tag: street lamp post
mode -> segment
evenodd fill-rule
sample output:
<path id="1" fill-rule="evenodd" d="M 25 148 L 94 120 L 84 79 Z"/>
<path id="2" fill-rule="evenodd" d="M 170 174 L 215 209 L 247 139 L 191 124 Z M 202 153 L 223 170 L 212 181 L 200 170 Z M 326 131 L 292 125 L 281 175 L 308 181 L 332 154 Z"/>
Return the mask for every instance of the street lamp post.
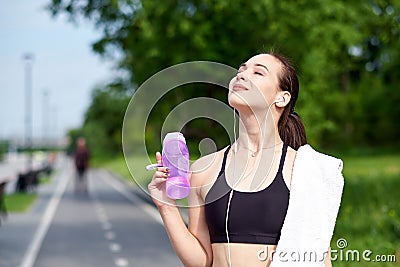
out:
<path id="1" fill-rule="evenodd" d="M 42 121 L 43 119 L 42 125 L 43 129 L 41 130 L 43 131 L 42 136 L 42 143 L 43 147 L 47 147 L 49 146 L 48 141 L 48 125 L 49 121 L 48 117 L 49 109 L 48 111 L 49 95 L 49 91 L 46 89 L 44 89 L 43 94 L 43 116 Z"/>
<path id="2" fill-rule="evenodd" d="M 33 54 L 29 53 L 23 54 L 23 59 L 25 63 L 25 80 L 24 78 L 25 86 L 25 146 L 28 151 L 27 162 L 27 172 L 30 172 L 32 168 L 32 157 L 31 153 L 32 147 L 32 72 L 33 58 L 34 60 Z"/>

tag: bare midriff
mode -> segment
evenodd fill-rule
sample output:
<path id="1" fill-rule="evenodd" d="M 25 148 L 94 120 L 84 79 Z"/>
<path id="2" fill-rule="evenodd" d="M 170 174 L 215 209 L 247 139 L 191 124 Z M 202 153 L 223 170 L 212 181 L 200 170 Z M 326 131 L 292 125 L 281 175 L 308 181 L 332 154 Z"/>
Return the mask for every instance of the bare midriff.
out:
<path id="1" fill-rule="evenodd" d="M 230 243 L 230 250 L 231 266 L 238 267 L 242 267 L 253 266 L 251 267 L 264 266 L 262 267 L 270 266 L 271 262 L 271 257 L 276 248 L 276 245 L 251 244 L 241 243 Z M 212 243 L 213 257 L 213 267 L 229 267 L 228 256 L 228 243 Z"/>

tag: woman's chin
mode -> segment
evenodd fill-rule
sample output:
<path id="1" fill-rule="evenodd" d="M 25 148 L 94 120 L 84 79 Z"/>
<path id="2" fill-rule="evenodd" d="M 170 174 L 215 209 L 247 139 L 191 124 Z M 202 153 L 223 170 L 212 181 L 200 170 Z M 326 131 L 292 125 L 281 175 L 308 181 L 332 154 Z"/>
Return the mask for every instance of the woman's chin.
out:
<path id="1" fill-rule="evenodd" d="M 232 93 L 228 95 L 228 101 L 230 106 L 234 108 L 244 107 L 246 106 L 248 107 L 251 103 L 244 97 L 236 93 Z"/>
<path id="2" fill-rule="evenodd" d="M 260 99 L 254 100 L 256 99 L 250 99 L 248 100 L 240 97 L 234 96 L 228 98 L 228 102 L 231 107 L 234 108 L 240 112 L 241 111 L 247 111 L 252 110 L 253 112 L 257 111 L 261 111 L 265 110 L 268 105 L 267 105 L 265 101 L 260 101 Z"/>
<path id="3" fill-rule="evenodd" d="M 248 109 L 249 108 L 249 104 L 246 101 L 242 100 L 238 100 L 236 99 L 232 100 L 230 98 L 228 102 L 231 107 L 236 109 L 239 110 L 246 108 Z"/>

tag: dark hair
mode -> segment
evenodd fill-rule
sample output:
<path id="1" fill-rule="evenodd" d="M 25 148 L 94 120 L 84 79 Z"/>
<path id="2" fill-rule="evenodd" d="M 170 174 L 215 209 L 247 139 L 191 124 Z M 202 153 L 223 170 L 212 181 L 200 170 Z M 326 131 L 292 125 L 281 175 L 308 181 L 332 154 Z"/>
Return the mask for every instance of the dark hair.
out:
<path id="1" fill-rule="evenodd" d="M 279 84 L 279 88 L 283 91 L 287 91 L 291 94 L 291 98 L 289 102 L 286 106 L 278 122 L 278 128 L 279 134 L 284 143 L 296 150 L 301 146 L 307 143 L 305 128 L 298 114 L 294 110 L 295 105 L 298 97 L 299 91 L 299 83 L 296 71 L 291 63 L 288 59 L 283 56 L 273 52 L 268 54 L 274 57 L 281 62 L 281 71 L 278 77 Z"/>

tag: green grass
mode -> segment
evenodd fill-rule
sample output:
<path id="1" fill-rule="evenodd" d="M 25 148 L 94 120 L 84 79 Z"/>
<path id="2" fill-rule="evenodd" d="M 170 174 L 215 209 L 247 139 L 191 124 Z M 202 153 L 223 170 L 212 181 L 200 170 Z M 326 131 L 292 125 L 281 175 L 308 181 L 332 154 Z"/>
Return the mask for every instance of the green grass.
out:
<path id="1" fill-rule="evenodd" d="M 46 184 L 50 184 L 52 180 L 51 176 L 47 175 L 41 175 L 39 178 L 39 184 L 42 185 Z"/>
<path id="2" fill-rule="evenodd" d="M 5 203 L 7 211 L 8 212 L 26 212 L 33 205 L 37 198 L 37 194 L 12 193 L 14 194 L 9 194 L 5 195 Z"/>
<path id="3" fill-rule="evenodd" d="M 400 163 L 400 154 L 391 154 L 373 153 L 351 154 L 340 156 L 344 162 L 343 174 L 345 179 L 344 192 L 333 238 L 331 244 L 332 250 L 337 250 L 338 259 L 332 263 L 334 267 L 377 266 L 382 267 L 391 266 L 400 266 Z M 147 189 L 147 185 L 152 176 L 153 172 L 148 172 L 143 168 L 150 163 L 146 158 L 130 158 L 128 162 L 132 163 L 134 179 L 142 188 Z M 107 162 L 103 166 L 118 173 L 122 176 L 131 181 L 133 180 L 128 170 L 124 158 L 120 157 Z M 366 250 L 372 250 L 371 258 L 380 255 L 390 255 L 395 254 L 397 262 L 367 262 L 362 259 L 362 253 Z M 351 250 L 358 250 L 360 254 L 360 261 L 352 261 L 350 256 L 347 261 L 345 255 Z M 348 246 L 340 251 L 336 243 L 339 238 L 345 238 Z M 343 253 L 341 261 L 338 253 Z"/>
<path id="4" fill-rule="evenodd" d="M 334 235 L 331 245 L 333 249 L 338 249 L 336 242 L 339 238 L 346 238 L 348 246 L 341 251 L 344 253 L 349 250 L 359 250 L 361 255 L 364 250 L 371 250 L 373 253 L 371 259 L 377 255 L 396 255 L 397 263 L 381 262 L 367 262 L 360 259 L 360 262 L 340 261 L 335 261 L 334 266 L 395 266 L 399 266 L 400 258 L 400 196 L 399 192 L 400 186 L 400 155 L 391 154 L 387 155 L 343 156 L 344 170 L 345 184 L 341 207 L 339 213 Z"/>

